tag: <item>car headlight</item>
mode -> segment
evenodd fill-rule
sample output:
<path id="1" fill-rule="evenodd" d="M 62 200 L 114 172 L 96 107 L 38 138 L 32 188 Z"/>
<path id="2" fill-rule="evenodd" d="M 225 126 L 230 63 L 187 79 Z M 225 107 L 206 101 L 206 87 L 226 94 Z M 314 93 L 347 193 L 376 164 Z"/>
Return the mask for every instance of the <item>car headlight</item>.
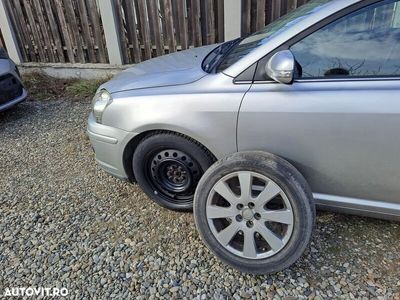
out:
<path id="1" fill-rule="evenodd" d="M 92 103 L 93 113 L 95 117 L 97 123 L 101 123 L 103 113 L 107 106 L 111 104 L 112 100 L 112 96 L 111 95 L 108 91 L 104 90 L 100 90 L 95 96 Z"/>

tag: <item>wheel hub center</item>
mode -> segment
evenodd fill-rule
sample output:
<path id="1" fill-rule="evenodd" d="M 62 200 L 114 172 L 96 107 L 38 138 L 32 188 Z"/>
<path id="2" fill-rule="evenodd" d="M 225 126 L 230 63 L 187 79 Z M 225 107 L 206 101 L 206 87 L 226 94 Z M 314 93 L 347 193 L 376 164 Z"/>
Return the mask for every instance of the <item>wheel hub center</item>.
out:
<path id="1" fill-rule="evenodd" d="M 203 173 L 196 161 L 192 159 L 189 155 L 181 151 L 174 149 L 163 149 L 158 152 L 154 152 L 151 156 L 151 160 L 147 161 L 149 172 L 149 178 L 153 185 L 154 190 L 159 189 L 162 194 L 170 198 L 188 200 L 193 195 L 197 184 Z"/>
<path id="2" fill-rule="evenodd" d="M 174 176 L 179 178 L 180 177 L 182 176 L 182 172 L 180 171 L 175 171 L 174 174 Z"/>
<path id="3" fill-rule="evenodd" d="M 244 210 L 243 208 L 242 215 L 243 219 L 248 220 L 252 220 L 254 215 L 253 211 L 251 211 L 253 210 L 249 208 L 245 208 Z"/>
<path id="4" fill-rule="evenodd" d="M 172 165 L 167 168 L 167 172 L 166 172 L 168 179 L 175 183 L 182 183 L 186 178 L 186 171 L 180 166 L 174 165 Z"/>

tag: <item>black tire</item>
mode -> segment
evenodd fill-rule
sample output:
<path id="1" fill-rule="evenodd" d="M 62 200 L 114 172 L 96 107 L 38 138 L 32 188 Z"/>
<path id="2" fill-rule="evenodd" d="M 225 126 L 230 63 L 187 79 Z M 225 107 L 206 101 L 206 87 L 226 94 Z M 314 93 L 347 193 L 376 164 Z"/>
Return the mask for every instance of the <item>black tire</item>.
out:
<path id="1" fill-rule="evenodd" d="M 210 250 L 221 260 L 227 264 L 245 273 L 258 274 L 264 274 L 278 272 L 292 265 L 302 254 L 306 248 L 311 238 L 315 220 L 315 206 L 311 190 L 303 176 L 287 161 L 277 156 L 263 152 L 243 152 L 231 155 L 217 162 L 209 168 L 200 181 L 195 194 L 194 203 L 194 214 L 196 226 L 202 239 Z M 290 202 L 293 215 L 292 233 L 286 244 L 275 254 L 269 257 L 252 259 L 234 254 L 225 247 L 221 245 L 213 233 L 208 222 L 206 210 L 208 198 L 215 185 L 219 180 L 233 173 L 242 171 L 248 171 L 263 175 L 274 181 L 286 195 Z"/>
<path id="2" fill-rule="evenodd" d="M 212 165 L 215 160 L 214 156 L 204 147 L 194 140 L 179 134 L 173 133 L 156 133 L 147 137 L 139 143 L 134 153 L 132 161 L 134 175 L 138 183 L 147 195 L 160 205 L 168 209 L 179 211 L 192 211 L 194 193 L 197 185 L 204 172 Z"/>

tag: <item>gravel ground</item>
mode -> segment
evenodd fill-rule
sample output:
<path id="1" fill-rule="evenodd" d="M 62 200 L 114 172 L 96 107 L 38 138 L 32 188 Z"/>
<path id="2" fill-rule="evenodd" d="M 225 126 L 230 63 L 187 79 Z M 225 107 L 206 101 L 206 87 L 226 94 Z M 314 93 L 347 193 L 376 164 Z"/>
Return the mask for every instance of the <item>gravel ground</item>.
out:
<path id="1" fill-rule="evenodd" d="M 46 102 L 30 101 L 0 115 L 0 290 L 9 287 L 64 287 L 69 289 L 69 297 L 101 299 L 113 297 L 147 299 L 161 298 L 166 299 L 225 299 L 306 298 L 311 299 L 334 298 L 352 299 L 357 298 L 400 299 L 400 223 L 327 213 L 319 213 L 315 233 L 310 247 L 300 260 L 288 270 L 271 276 L 252 276 L 242 274 L 224 265 L 214 258 L 201 242 L 195 229 L 193 215 L 172 212 L 159 207 L 143 194 L 138 186 L 118 181 L 97 168 L 85 131 L 89 105 L 88 101 L 72 102 L 59 100 Z"/>

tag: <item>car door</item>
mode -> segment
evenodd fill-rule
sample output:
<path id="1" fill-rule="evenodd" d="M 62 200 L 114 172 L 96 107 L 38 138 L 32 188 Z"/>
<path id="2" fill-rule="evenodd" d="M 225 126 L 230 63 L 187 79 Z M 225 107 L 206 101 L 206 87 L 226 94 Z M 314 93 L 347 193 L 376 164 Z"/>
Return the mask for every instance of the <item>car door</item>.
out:
<path id="1" fill-rule="evenodd" d="M 342 197 L 350 197 L 356 201 L 364 199 L 375 200 L 396 205 L 400 204 L 400 140 L 399 136 L 400 122 L 400 1 L 380 1 L 348 13 L 299 40 L 287 43 L 287 49 L 291 50 L 298 65 L 297 76 L 291 85 L 280 84 L 266 78 L 257 78 L 243 100 L 239 114 L 237 135 L 239 151 L 246 150 L 264 150 L 278 155 L 292 162 L 306 178 L 317 198 L 338 200 Z M 261 60 L 258 67 L 263 68 Z"/>

